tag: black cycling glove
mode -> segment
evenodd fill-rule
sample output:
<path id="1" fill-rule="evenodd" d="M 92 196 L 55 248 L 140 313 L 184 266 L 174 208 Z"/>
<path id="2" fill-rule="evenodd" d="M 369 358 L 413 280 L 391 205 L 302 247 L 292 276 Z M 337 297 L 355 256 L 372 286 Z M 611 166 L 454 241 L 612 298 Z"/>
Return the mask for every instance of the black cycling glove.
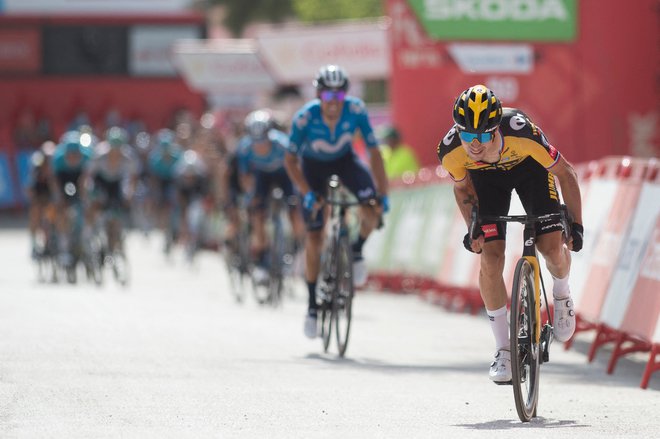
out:
<path id="1" fill-rule="evenodd" d="M 469 233 L 466 233 L 463 239 L 463 244 L 465 248 L 469 251 L 474 253 L 474 252 L 471 247 L 472 240 Z M 479 253 L 480 255 L 481 251 L 477 253 L 478 255 Z M 482 232 L 481 232 L 480 235 L 484 233 Z"/>
<path id="2" fill-rule="evenodd" d="M 571 236 L 573 240 L 572 251 L 578 252 L 582 249 L 583 245 L 583 239 L 584 229 L 582 225 L 578 223 L 572 223 L 571 230 Z"/>

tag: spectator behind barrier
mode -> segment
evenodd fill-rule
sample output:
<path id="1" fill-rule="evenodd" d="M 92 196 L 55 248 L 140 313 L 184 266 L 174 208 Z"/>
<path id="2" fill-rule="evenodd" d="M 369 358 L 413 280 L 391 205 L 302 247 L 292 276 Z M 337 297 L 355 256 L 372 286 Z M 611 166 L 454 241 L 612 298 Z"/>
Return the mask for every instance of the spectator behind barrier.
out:
<path id="1" fill-rule="evenodd" d="M 419 163 L 414 150 L 408 145 L 403 142 L 399 131 L 395 127 L 391 126 L 385 129 L 380 137 L 384 143 L 380 147 L 384 162 L 386 174 L 389 179 L 393 179 L 400 178 L 404 173 L 409 172 L 416 173 L 419 169 Z"/>

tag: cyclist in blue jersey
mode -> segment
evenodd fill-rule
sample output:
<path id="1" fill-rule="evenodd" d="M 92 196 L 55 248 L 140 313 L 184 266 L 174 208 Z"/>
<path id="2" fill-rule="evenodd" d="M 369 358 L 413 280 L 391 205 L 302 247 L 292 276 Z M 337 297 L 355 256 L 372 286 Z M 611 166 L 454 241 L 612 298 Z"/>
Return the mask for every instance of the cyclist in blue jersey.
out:
<path id="1" fill-rule="evenodd" d="M 59 243 L 60 257 L 64 266 L 72 264 L 76 258 L 71 254 L 79 249 L 70 248 L 71 240 L 77 241 L 80 236 L 69 236 L 70 231 L 77 233 L 82 232 L 82 225 L 84 221 L 81 193 L 85 168 L 92 154 L 91 143 L 84 142 L 86 146 L 82 145 L 85 138 L 77 131 L 69 131 L 62 136 L 55 150 L 52 161 L 54 178 L 57 189 L 55 196 L 58 207 L 57 229 L 60 235 Z"/>
<path id="2" fill-rule="evenodd" d="M 254 246 L 253 251 L 256 260 L 255 279 L 264 281 L 267 279 L 268 247 L 266 232 L 266 212 L 268 199 L 273 188 L 280 188 L 289 207 L 289 218 L 297 241 L 302 241 L 304 234 L 304 228 L 302 218 L 298 209 L 298 197 L 294 192 L 294 188 L 284 166 L 284 160 L 289 142 L 288 136 L 281 131 L 274 128 L 273 118 L 268 110 L 256 110 L 247 115 L 245 122 L 246 135 L 240 140 L 238 148 L 238 168 L 244 190 L 253 194 L 251 205 L 251 216 L 254 238 Z"/>
<path id="3" fill-rule="evenodd" d="M 92 236 L 92 230 L 98 223 L 106 229 L 108 250 L 111 254 L 117 251 L 124 254 L 122 235 L 123 223 L 130 207 L 137 182 L 138 172 L 138 160 L 128 142 L 128 133 L 122 128 L 116 126 L 108 129 L 105 140 L 97 145 L 94 156 L 87 167 L 85 189 L 89 204 L 88 212 L 89 224 L 84 235 L 86 239 Z"/>
<path id="4" fill-rule="evenodd" d="M 171 247 L 177 236 L 177 221 L 174 210 L 176 201 L 175 170 L 176 165 L 183 153 L 176 141 L 176 134 L 171 129 L 162 129 L 157 132 L 154 148 L 150 152 L 147 159 L 147 166 L 151 179 L 158 226 L 165 234 L 165 243 L 164 247 L 165 253 L 169 253 Z"/>
<path id="5" fill-rule="evenodd" d="M 308 338 L 316 338 L 317 322 L 316 283 L 320 268 L 320 255 L 322 247 L 324 218 L 319 197 L 324 196 L 328 179 L 335 173 L 347 188 L 364 204 L 360 208 L 360 229 L 358 239 L 353 243 L 354 261 L 354 280 L 356 287 L 366 283 L 367 275 L 366 268 L 362 255 L 362 248 L 370 233 L 377 227 L 382 213 L 388 210 L 387 181 L 382 158 L 363 101 L 347 94 L 349 79 L 344 69 L 336 65 L 326 65 L 320 69 L 313 83 L 318 96 L 304 105 L 294 116 L 285 164 L 290 177 L 304 196 L 303 204 L 305 220 L 307 225 L 306 254 L 306 278 L 309 296 L 308 311 L 305 319 L 304 332 Z M 353 138 L 359 129 L 369 151 L 369 163 L 371 171 L 358 158 L 353 148 Z M 380 199 L 380 207 L 368 206 L 366 202 L 374 198 Z"/>

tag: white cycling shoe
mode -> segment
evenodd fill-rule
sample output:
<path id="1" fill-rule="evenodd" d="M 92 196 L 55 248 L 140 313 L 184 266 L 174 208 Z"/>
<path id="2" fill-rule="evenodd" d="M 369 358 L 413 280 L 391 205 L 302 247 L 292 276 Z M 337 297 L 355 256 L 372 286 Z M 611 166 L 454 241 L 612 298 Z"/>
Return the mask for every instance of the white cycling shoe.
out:
<path id="1" fill-rule="evenodd" d="M 317 324 L 317 315 L 308 313 L 305 318 L 304 325 L 304 333 L 307 338 L 312 339 L 316 338 L 317 336 L 318 325 Z"/>
<path id="2" fill-rule="evenodd" d="M 575 332 L 576 322 L 575 312 L 574 312 L 572 299 L 569 297 L 562 299 L 554 299 L 554 321 L 553 334 L 555 339 L 560 342 L 565 342 L 569 340 Z"/>
<path id="3" fill-rule="evenodd" d="M 361 287 L 366 285 L 368 277 L 368 273 L 365 261 L 362 257 L 354 259 L 353 266 L 353 281 L 355 287 Z"/>
<path id="4" fill-rule="evenodd" d="M 509 350 L 499 348 L 495 355 L 494 361 L 490 364 L 489 379 L 497 384 L 508 384 L 512 381 L 511 362 L 511 354 Z"/>

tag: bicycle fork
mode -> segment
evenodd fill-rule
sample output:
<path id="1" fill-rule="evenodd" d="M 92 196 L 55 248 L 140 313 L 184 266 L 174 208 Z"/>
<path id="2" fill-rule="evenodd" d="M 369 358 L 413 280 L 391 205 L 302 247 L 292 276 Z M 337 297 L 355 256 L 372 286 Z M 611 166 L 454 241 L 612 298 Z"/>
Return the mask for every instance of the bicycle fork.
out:
<path id="1" fill-rule="evenodd" d="M 523 232 L 524 242 L 523 256 L 530 264 L 533 268 L 534 272 L 535 315 L 534 342 L 541 347 L 541 362 L 549 362 L 549 346 L 551 341 L 552 325 L 547 323 L 541 326 L 541 290 L 543 290 L 546 306 L 546 311 L 548 305 L 540 267 L 535 244 L 536 240 L 535 224 L 526 224 Z"/>

